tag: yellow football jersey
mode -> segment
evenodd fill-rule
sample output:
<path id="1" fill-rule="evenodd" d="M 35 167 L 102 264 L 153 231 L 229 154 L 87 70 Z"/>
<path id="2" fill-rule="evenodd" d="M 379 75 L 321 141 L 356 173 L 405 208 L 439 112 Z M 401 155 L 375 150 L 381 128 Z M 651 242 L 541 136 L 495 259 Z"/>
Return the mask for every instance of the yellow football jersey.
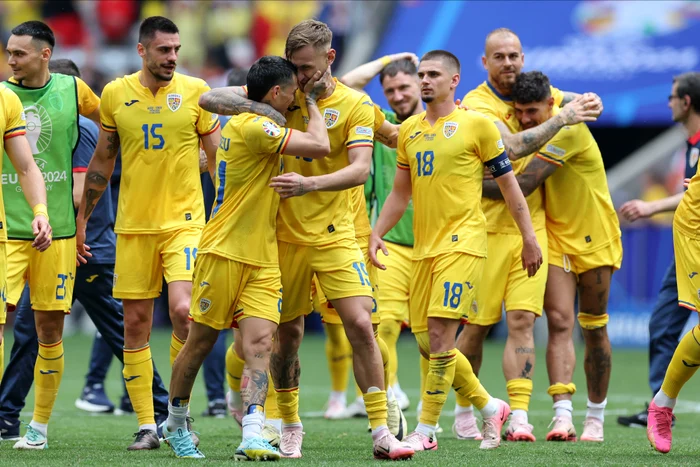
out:
<path id="1" fill-rule="evenodd" d="M 0 122 L 0 128 L 3 138 L 0 142 L 0 156 L 4 150 L 4 141 L 17 136 L 26 134 L 26 125 L 25 116 L 22 104 L 18 96 L 5 86 L 0 84 Z M 7 235 L 4 203 L 2 195 L 2 190 L 0 190 L 0 242 L 7 242 Z M 0 172 L 2 172 L 2 157 L 0 157 Z"/>
<path id="2" fill-rule="evenodd" d="M 203 80 L 176 73 L 166 87 L 160 88 L 155 96 L 139 82 L 140 71 L 110 82 L 103 91 L 100 112 L 102 128 L 106 131 L 118 132 L 121 146 L 122 162 L 121 188 L 119 197 L 115 233 L 139 234 L 159 233 L 184 227 L 204 225 L 204 209 L 199 168 L 200 137 L 215 131 L 219 124 L 218 117 L 200 108 L 198 104 L 199 96 L 210 89 Z"/>
<path id="3" fill-rule="evenodd" d="M 512 133 L 519 133 L 522 129 L 516 117 L 513 101 L 509 97 L 501 95 L 489 82 L 486 81 L 465 95 L 463 102 L 469 109 L 477 111 L 489 117 L 494 121 L 500 121 L 506 125 Z M 487 232 L 493 232 L 513 234 L 521 234 L 504 201 L 482 198 L 482 208 L 487 220 Z M 545 229 L 545 215 L 543 207 L 543 194 L 541 189 L 537 189 L 526 198 L 535 230 Z M 534 155 L 530 155 L 512 162 L 514 173 L 521 174 Z M 561 104 L 563 93 L 552 86 L 551 91 L 557 105 Z"/>
<path id="4" fill-rule="evenodd" d="M 232 260 L 262 267 L 278 267 L 276 231 L 276 219 L 280 197 L 269 185 L 271 178 L 280 174 L 281 157 L 293 130 L 282 128 L 266 117 L 249 114 L 243 114 L 233 117 L 223 130 L 216 160 L 216 197 L 209 222 L 204 228 L 197 253 L 213 253 Z"/>
<path id="5" fill-rule="evenodd" d="M 401 125 L 397 148 L 397 165 L 399 169 L 410 170 L 414 208 L 414 218 L 413 229 L 415 238 L 413 259 L 418 260 L 449 252 L 462 252 L 482 257 L 486 257 L 486 221 L 481 205 L 484 164 L 502 154 L 504 150 L 499 131 L 491 120 L 477 112 L 458 109 L 439 119 L 432 127 L 425 118 L 426 112 L 410 117 Z"/>
<path id="6" fill-rule="evenodd" d="M 684 195 L 675 213 L 673 223 L 673 228 L 681 232 L 685 235 L 693 239 L 700 239 L 700 178 L 697 171 L 693 176 L 687 190 Z"/>
<path id="7" fill-rule="evenodd" d="M 344 85 L 336 80 L 336 87 L 332 95 L 317 102 L 328 131 L 331 149 L 330 154 L 321 159 L 312 159 L 284 155 L 284 172 L 293 172 L 306 176 L 317 176 L 331 173 L 348 166 L 348 150 L 357 147 L 373 148 L 374 105 L 368 96 Z M 303 245 L 321 245 L 333 243 L 341 239 L 355 238 L 354 221 L 357 211 L 353 203 L 353 189 L 361 195 L 362 186 L 348 190 L 340 191 L 314 192 L 280 201 L 277 230 L 278 239 L 285 242 Z M 290 128 L 306 131 L 308 119 L 308 113 L 303 92 L 297 91 L 295 102 L 287 114 L 287 124 Z"/>
<path id="8" fill-rule="evenodd" d="M 598 145 L 585 123 L 562 128 L 542 149 L 537 156 L 560 167 L 544 182 L 546 217 L 548 235 L 555 237 L 565 254 L 582 255 L 594 252 L 605 247 L 621 235 L 618 218 L 609 193 L 604 165 Z"/>

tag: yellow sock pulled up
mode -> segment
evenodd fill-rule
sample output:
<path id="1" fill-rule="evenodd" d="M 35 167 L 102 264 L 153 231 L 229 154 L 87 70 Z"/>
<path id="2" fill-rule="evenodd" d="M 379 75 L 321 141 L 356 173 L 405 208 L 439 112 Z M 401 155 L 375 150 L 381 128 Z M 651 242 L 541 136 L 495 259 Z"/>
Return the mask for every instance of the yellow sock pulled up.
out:
<path id="1" fill-rule="evenodd" d="M 332 391 L 341 392 L 345 392 L 349 381 L 349 370 L 351 365 L 352 353 L 352 349 L 346 335 L 342 324 L 333 324 L 325 323 L 326 334 L 325 349 L 331 380 L 331 385 Z"/>
<path id="2" fill-rule="evenodd" d="M 299 415 L 299 388 L 275 389 L 277 396 L 277 405 L 279 412 L 279 416 L 285 424 L 294 424 L 301 423 Z"/>
<path id="3" fill-rule="evenodd" d="M 694 374 L 697 370 L 700 363 L 700 326 L 696 326 L 683 337 L 675 351 L 666 373 L 661 389 L 668 397 L 673 399 L 677 398 L 680 391 L 685 384 Z"/>
<path id="4" fill-rule="evenodd" d="M 177 337 L 174 332 L 171 334 L 170 353 L 170 364 L 172 368 L 174 362 L 185 343 L 185 341 Z"/>
<path id="5" fill-rule="evenodd" d="M 386 391 L 381 391 L 377 390 L 375 391 L 366 393 L 362 395 L 370 424 L 372 430 L 375 430 L 380 427 L 387 426 L 387 400 Z"/>
<path id="6" fill-rule="evenodd" d="M 34 410 L 32 419 L 37 422 L 43 424 L 47 424 L 51 415 L 56 399 L 64 371 L 64 350 L 62 340 L 57 343 L 51 344 L 44 344 L 40 342 L 38 352 L 34 373 L 35 383 L 35 397 Z"/>
<path id="7" fill-rule="evenodd" d="M 394 320 L 382 320 L 378 327 L 378 332 L 380 337 L 386 344 L 388 352 L 388 378 L 385 384 L 389 387 L 394 386 L 397 382 L 398 359 L 397 348 L 397 344 L 401 331 L 401 322 Z"/>
<path id="8" fill-rule="evenodd" d="M 155 424 L 153 401 L 152 385 L 154 373 L 150 346 L 148 345 L 138 349 L 124 349 L 124 364 L 123 375 L 127 391 L 129 395 L 133 408 L 137 415 L 139 426 Z"/>
<path id="9" fill-rule="evenodd" d="M 232 391 L 241 393 L 241 380 L 245 362 L 237 353 L 236 353 L 233 342 L 227 351 L 225 359 L 227 374 L 227 382 Z"/>
<path id="10" fill-rule="evenodd" d="M 509 403 L 512 410 L 521 410 L 528 411 L 533 388 L 532 380 L 522 378 L 507 380 L 506 387 L 509 397 Z"/>
<path id="11" fill-rule="evenodd" d="M 420 423 L 432 426 L 436 426 L 449 391 L 455 378 L 457 349 L 453 349 L 445 352 L 435 353 L 430 353 L 429 369 L 425 384 L 425 389 L 422 394 L 422 410 L 420 416 Z"/>

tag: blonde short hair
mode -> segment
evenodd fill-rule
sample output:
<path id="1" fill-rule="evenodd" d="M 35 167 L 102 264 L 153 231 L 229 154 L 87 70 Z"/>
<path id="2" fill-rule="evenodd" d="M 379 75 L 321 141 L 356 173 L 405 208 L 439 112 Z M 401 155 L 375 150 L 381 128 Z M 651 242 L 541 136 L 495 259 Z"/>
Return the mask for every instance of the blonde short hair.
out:
<path id="1" fill-rule="evenodd" d="M 320 21 L 309 19 L 295 25 L 289 33 L 286 41 L 285 50 L 286 59 L 290 59 L 292 54 L 304 47 L 311 44 L 316 49 L 326 49 L 330 48 L 332 37 L 332 33 L 328 25 Z"/>

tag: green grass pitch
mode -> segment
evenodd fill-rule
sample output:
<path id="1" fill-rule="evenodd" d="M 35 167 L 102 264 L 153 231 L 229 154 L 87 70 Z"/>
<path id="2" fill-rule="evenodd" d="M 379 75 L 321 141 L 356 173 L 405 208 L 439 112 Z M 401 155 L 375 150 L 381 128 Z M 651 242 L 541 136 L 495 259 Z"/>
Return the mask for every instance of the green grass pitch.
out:
<path id="1" fill-rule="evenodd" d="M 441 423 L 446 432 L 439 436 L 439 448 L 437 452 L 418 453 L 412 462 L 417 465 L 443 466 L 450 465 L 543 465 L 697 465 L 700 461 L 700 445 L 697 438 L 697 429 L 700 425 L 700 376 L 685 387 L 677 409 L 679 419 L 674 432 L 674 448 L 668 456 L 652 452 L 643 430 L 624 428 L 616 424 L 616 415 L 639 410 L 649 397 L 647 383 L 647 355 L 644 351 L 614 350 L 613 374 L 609 396 L 604 444 L 572 443 L 546 443 L 544 439 L 552 415 L 550 398 L 546 394 L 547 383 L 543 351 L 539 348 L 534 391 L 529 421 L 535 426 L 536 443 L 503 443 L 499 450 L 483 452 L 478 449 L 478 442 L 458 441 L 451 434 L 453 395 L 449 397 Z M 240 441 L 240 430 L 229 416 L 224 420 L 200 417 L 206 403 L 201 376 L 195 387 L 192 405 L 195 427 L 202 439 L 201 448 L 207 458 L 201 461 L 176 459 L 167 445 L 150 452 L 126 452 L 136 427 L 136 416 L 91 415 L 74 408 L 74 402 L 83 386 L 92 340 L 84 335 L 65 339 L 66 371 L 49 428 L 49 450 L 37 452 L 17 452 L 12 449 L 13 442 L 0 442 L 0 465 L 22 466 L 93 465 L 176 465 L 200 463 L 231 462 L 234 449 Z M 306 434 L 302 460 L 282 460 L 298 464 L 350 466 L 374 464 L 366 419 L 327 421 L 321 415 L 330 390 L 322 336 L 309 335 L 304 342 L 301 350 L 302 370 L 301 410 Z M 419 389 L 417 351 L 412 336 L 404 334 L 399 342 L 400 367 L 399 372 L 401 384 L 411 399 L 412 405 L 406 413 L 411 431 L 415 426 L 415 410 Z M 506 399 L 505 386 L 500 366 L 502 343 L 488 343 L 480 378 L 492 395 Z M 580 390 L 574 397 L 576 429 L 581 434 L 586 400 L 585 382 L 582 369 L 582 355 L 579 350 L 575 382 Z M 169 380 L 168 357 L 169 333 L 155 332 L 151 341 L 155 359 L 165 380 Z M 106 384 L 108 394 L 115 402 L 121 394 L 120 367 L 115 359 Z M 31 392 L 21 419 L 30 421 L 33 396 Z M 12 339 L 9 331 L 6 354 L 8 359 Z"/>

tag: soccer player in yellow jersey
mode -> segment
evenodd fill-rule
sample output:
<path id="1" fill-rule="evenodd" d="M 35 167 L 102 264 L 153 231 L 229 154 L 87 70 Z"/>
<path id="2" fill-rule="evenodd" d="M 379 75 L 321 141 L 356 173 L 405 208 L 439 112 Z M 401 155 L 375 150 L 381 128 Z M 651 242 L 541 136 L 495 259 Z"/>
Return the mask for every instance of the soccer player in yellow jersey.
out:
<path id="1" fill-rule="evenodd" d="M 309 116 L 307 133 L 279 127 L 267 117 L 245 114 L 232 118 L 223 131 L 216 159 L 216 200 L 209 223 L 204 228 L 194 275 L 195 279 L 190 317 L 193 322 L 188 339 L 174 365 L 170 390 L 169 416 L 163 433 L 178 457 L 204 457 L 194 445 L 186 424 L 190 396 L 199 368 L 216 341 L 221 330 L 237 326 L 240 331 L 245 364 L 242 381 L 243 415 L 243 440 L 235 454 L 237 460 L 277 460 L 281 454 L 262 437 L 265 399 L 268 389 L 268 368 L 273 336 L 277 330 L 282 304 L 282 286 L 277 252 L 276 221 L 280 197 L 269 187 L 270 179 L 280 173 L 282 154 L 321 159 L 331 150 L 326 128 L 315 100 L 325 92 L 331 79 L 321 80 L 319 71 L 306 85 L 306 100 Z M 283 113 L 293 101 L 297 86 L 295 65 L 280 57 L 263 57 L 252 65 L 247 77 L 247 88 L 250 99 L 266 103 Z"/>
<path id="2" fill-rule="evenodd" d="M 153 368 L 149 340 L 152 323 L 153 299 L 160 294 L 163 274 L 168 284 L 170 315 L 173 326 L 170 354 L 171 364 L 187 338 L 192 278 L 199 240 L 204 222 L 204 211 L 199 168 L 199 149 L 202 144 L 209 160 L 213 160 L 220 137 L 218 118 L 198 107 L 198 97 L 209 89 L 204 81 L 175 72 L 180 43 L 177 26 L 166 17 L 147 17 L 141 24 L 137 50 L 143 61 L 142 70 L 113 81 L 106 86 L 102 95 L 100 136 L 86 176 L 85 189 L 78 217 L 78 254 L 84 257 L 89 253 L 84 245 L 86 222 L 109 181 L 118 151 L 122 147 L 122 181 L 115 231 L 118 235 L 115 266 L 114 297 L 123 300 L 125 333 L 124 378 L 139 424 L 138 433 L 129 450 L 152 449 L 159 447 L 152 397 Z"/>
<path id="3" fill-rule="evenodd" d="M 477 292 L 477 306 L 470 310 L 467 324 L 458 338 L 458 347 L 469 359 L 476 374 L 481 370 L 483 343 L 492 326 L 500 321 L 505 308 L 508 334 L 503 354 L 503 370 L 512 413 L 506 432 L 506 439 L 510 441 L 535 441 L 532 425 L 528 421 L 528 412 L 534 374 L 535 358 L 533 330 L 536 318 L 541 315 L 547 278 L 547 268 L 543 268 L 531 279 L 520 266 L 520 237 L 518 228 L 503 201 L 483 198 L 482 207 L 487 220 L 488 252 L 481 288 Z M 510 90 L 525 61 L 519 39 L 511 30 L 498 29 L 487 35 L 482 62 L 488 74 L 487 79 L 463 98 L 464 105 L 485 115 L 495 122 L 500 131 L 510 155 L 523 157 L 512 161 L 515 175 L 520 174 L 532 157 L 531 153 L 542 145 L 566 123 L 573 124 L 595 112 L 585 112 L 583 99 L 552 88 L 556 106 L 569 102 L 558 118 L 547 122 L 548 127 L 523 131 L 516 117 Z M 459 439 L 480 439 L 472 407 L 467 400 L 458 395 L 453 430 Z M 548 253 L 542 190 L 537 188 L 527 199 L 533 224 L 546 262 Z"/>
<path id="4" fill-rule="evenodd" d="M 435 429 L 450 386 L 469 399 L 481 411 L 484 421 L 482 450 L 499 447 L 501 429 L 510 413 L 507 403 L 490 396 L 480 383 L 466 357 L 455 348 L 454 338 L 461 319 L 473 305 L 480 284 L 486 253 L 486 222 L 480 203 L 484 165 L 493 174 L 523 235 L 522 266 L 533 277 L 542 263 L 542 256 L 529 215 L 528 206 L 517 184 L 497 128 L 491 120 L 477 112 L 458 109 L 454 102 L 454 93 L 460 78 L 459 60 L 449 52 L 438 50 L 426 53 L 422 58 L 418 70 L 422 99 L 427 105 L 426 112 L 411 117 L 401 125 L 397 149 L 397 171 L 392 190 L 377 221 L 370 239 L 370 255 L 376 266 L 385 269 L 375 255 L 379 248 L 388 255 L 382 237 L 398 222 L 412 197 L 414 205 L 414 243 L 410 311 L 411 326 L 423 355 L 430 358 L 429 369 L 422 395 L 423 407 L 418 428 L 405 439 L 416 451 L 436 449 Z"/>
<path id="5" fill-rule="evenodd" d="M 46 190 L 42 175 L 34 160 L 29 143 L 26 137 L 26 124 L 22 104 L 18 97 L 4 85 L 0 84 L 0 133 L 3 137 L 0 141 L 0 152 L 5 152 L 17 172 L 19 182 L 27 202 L 37 213 L 32 224 L 32 229 L 36 236 L 32 246 L 39 251 L 43 251 L 51 245 L 51 229 L 46 212 Z M 3 333 L 6 320 L 7 302 L 7 256 L 6 251 L 7 235 L 4 202 L 0 190 L 0 300 L 0 367 L 0 379 L 2 379 L 4 367 L 4 344 Z M 0 171 L 3 165 L 0 159 Z"/>
<path id="6" fill-rule="evenodd" d="M 382 359 L 372 328 L 371 317 L 373 305 L 371 281 L 360 249 L 355 238 L 354 215 L 349 188 L 364 184 L 369 174 L 373 141 L 374 106 L 368 97 L 334 80 L 331 87 L 318 101 L 328 131 L 331 147 L 330 155 L 318 160 L 306 160 L 300 157 L 284 156 L 284 174 L 274 178 L 271 185 L 281 196 L 277 228 L 282 284 L 285 291 L 279 329 L 270 364 L 277 394 L 278 408 L 284 421 L 280 450 L 284 457 L 301 457 L 303 431 L 298 411 L 299 378 L 300 374 L 298 351 L 303 335 L 303 319 L 311 310 L 309 298 L 312 278 L 316 273 L 322 290 L 340 316 L 353 349 L 354 373 L 364 399 L 373 434 L 375 457 L 395 459 L 411 458 L 414 451 L 391 435 L 387 426 L 387 398 L 384 388 Z M 335 51 L 331 47 L 332 33 L 326 24 L 313 20 L 306 20 L 296 25 L 289 33 L 285 49 L 285 56 L 297 66 L 299 85 L 302 89 L 316 72 L 328 70 L 335 58 Z M 211 92 L 199 102 L 206 108 L 223 114 L 260 109 L 241 96 L 241 91 L 228 88 Z M 303 131 L 308 125 L 308 111 L 304 93 L 298 90 L 287 117 L 289 128 Z"/>
<path id="7" fill-rule="evenodd" d="M 7 44 L 8 59 L 13 75 L 4 85 L 17 95 L 24 108 L 27 120 L 26 135 L 34 158 L 39 161 L 46 188 L 47 205 L 28 206 L 11 163 L 3 166 L 3 200 L 6 205 L 7 253 L 7 301 L 12 307 L 16 306 L 27 283 L 29 287 L 31 306 L 38 336 L 38 352 L 33 370 L 35 395 L 33 414 L 25 435 L 13 446 L 17 449 L 39 450 L 48 448 L 47 434 L 48 426 L 64 371 L 64 351 L 62 339 L 65 314 L 70 313 L 76 264 L 75 258 L 76 226 L 72 190 L 72 155 L 79 138 L 79 114 L 95 120 L 99 112 L 100 100 L 81 79 L 49 71 L 49 64 L 55 44 L 53 32 L 46 24 L 39 21 L 27 21 L 14 28 Z M 36 249 L 36 231 L 30 226 L 39 214 L 50 220 L 53 242 L 41 255 Z"/>
<path id="8" fill-rule="evenodd" d="M 700 308 L 700 195 L 700 178 L 697 173 L 686 183 L 687 189 L 674 215 L 673 229 L 679 306 L 697 312 Z M 682 338 L 666 371 L 661 388 L 654 397 L 648 408 L 647 435 L 652 447 L 663 454 L 669 452 L 672 446 L 672 433 L 673 411 L 680 391 L 700 367 L 700 326 L 696 326 Z M 682 123 L 688 133 L 689 139 L 687 143 L 688 152 L 697 154 L 700 138 L 700 72 L 689 72 L 675 77 L 668 104 L 672 111 L 673 120 Z"/>
<path id="9" fill-rule="evenodd" d="M 603 441 L 603 419 L 611 368 L 611 350 L 606 327 L 608 321 L 607 304 L 612 273 L 620 267 L 622 259 L 622 247 L 619 223 L 608 189 L 603 161 L 597 144 L 585 123 L 565 127 L 550 140 L 529 163 L 518 177 L 523 193 L 528 195 L 543 185 L 546 208 L 546 222 L 549 247 L 548 275 L 544 306 L 549 321 L 550 337 L 546 358 L 555 410 L 554 426 L 547 436 L 548 440 L 561 441 L 574 440 L 576 435 L 571 416 L 571 385 L 575 361 L 572 337 L 575 313 L 574 308 L 577 291 L 579 299 L 578 320 L 583 330 L 585 345 L 584 369 L 587 381 L 588 401 L 582 441 Z M 515 106 L 515 116 L 525 129 L 533 128 L 554 118 L 561 112 L 554 104 L 549 81 L 540 71 L 519 74 L 511 93 Z M 485 182 L 484 195 L 492 198 L 498 196 L 493 183 Z M 552 390 L 560 386 L 562 391 Z"/>

